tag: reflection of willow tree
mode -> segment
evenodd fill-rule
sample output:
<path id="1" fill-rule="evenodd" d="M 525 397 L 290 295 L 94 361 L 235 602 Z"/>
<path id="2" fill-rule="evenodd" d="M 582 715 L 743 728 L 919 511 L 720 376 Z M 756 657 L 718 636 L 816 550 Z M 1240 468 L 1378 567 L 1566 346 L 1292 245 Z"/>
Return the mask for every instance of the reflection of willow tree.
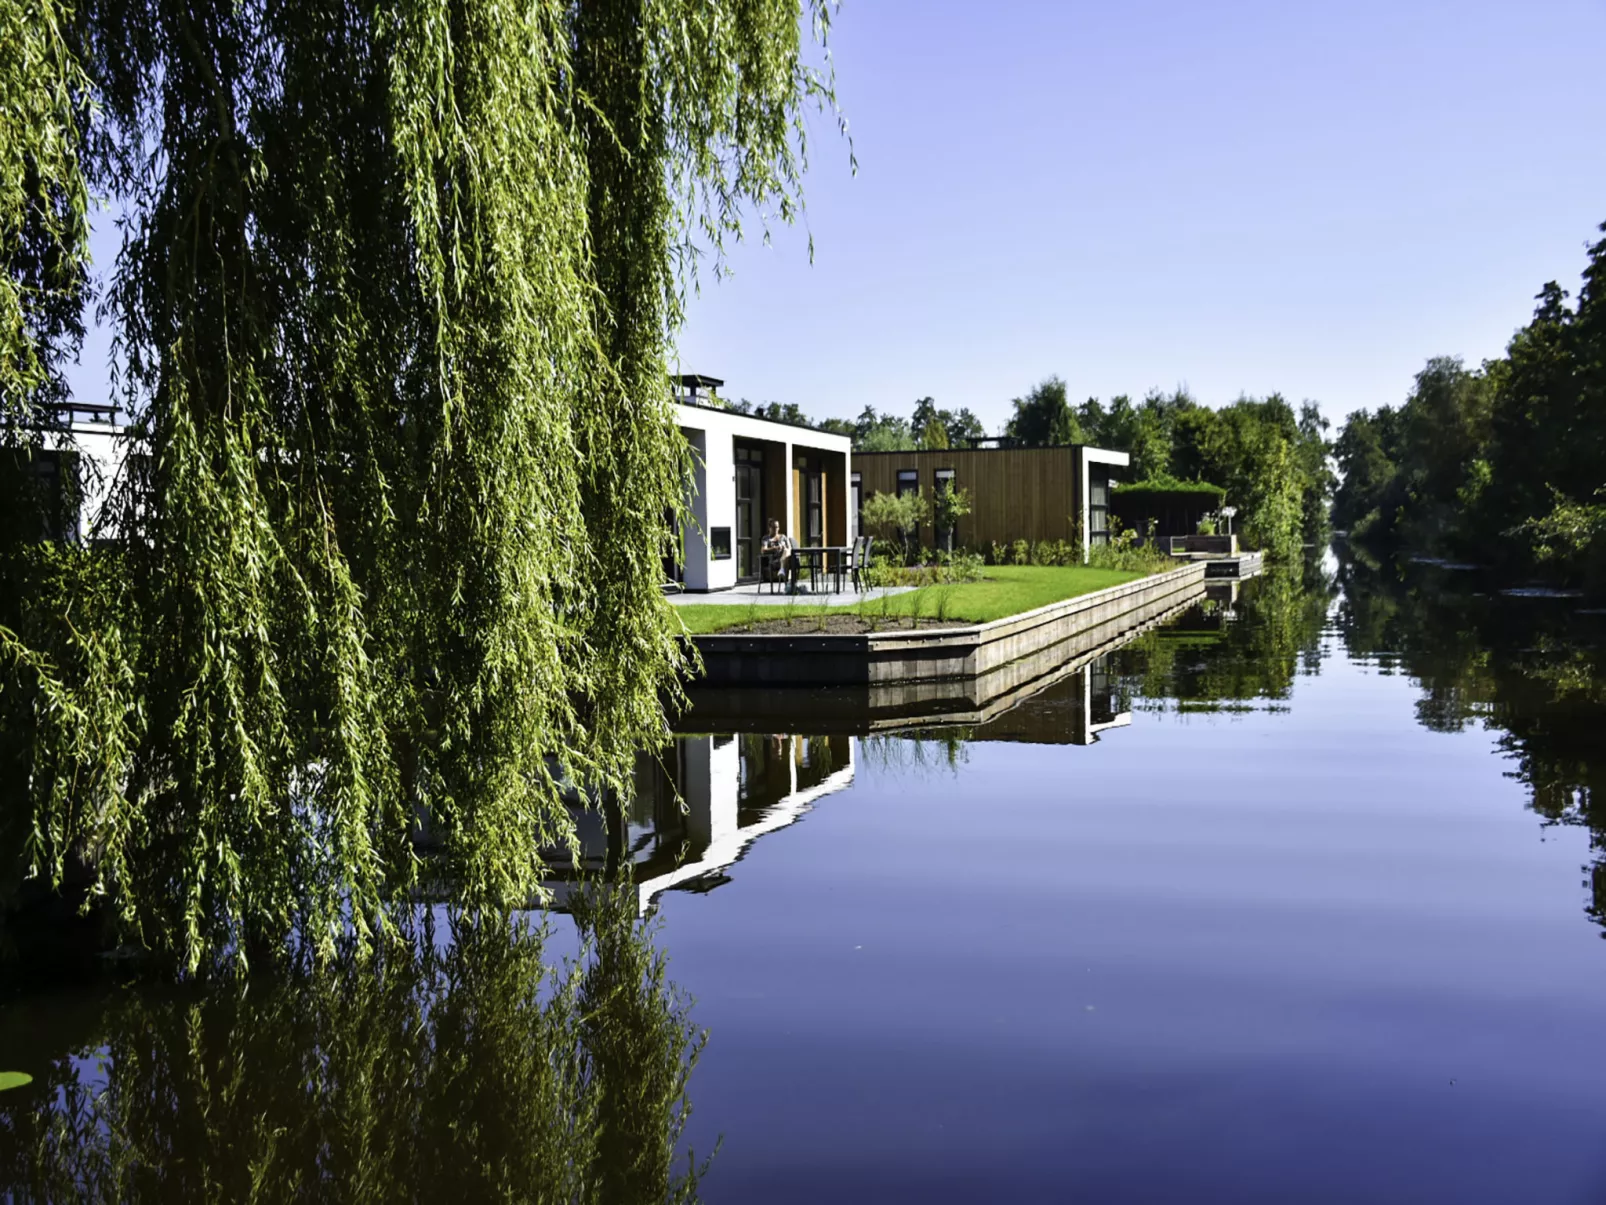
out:
<path id="1" fill-rule="evenodd" d="M 1235 604 L 1207 599 L 1174 621 L 1147 633 L 1112 657 L 1112 665 L 1138 709 L 1161 710 L 1173 702 L 1180 711 L 1249 710 L 1258 706 L 1275 707 L 1290 696 L 1295 676 L 1302 671 L 1314 674 L 1319 666 L 1321 633 L 1333 594 L 1333 585 L 1318 563 L 1274 565 L 1268 573 L 1245 582 Z"/>
<path id="2" fill-rule="evenodd" d="M 1357 558 L 1341 566 L 1344 597 L 1338 618 L 1348 650 L 1388 671 L 1406 673 L 1422 685 L 1417 717 L 1426 728 L 1453 733 L 1477 722 L 1499 733 L 1499 743 L 1515 765 L 1512 775 L 1527 786 L 1534 810 L 1549 822 L 1588 825 L 1596 851 L 1606 850 L 1606 649 L 1598 619 L 1577 615 L 1570 603 L 1558 605 L 1537 599 L 1506 599 L 1475 592 L 1465 576 L 1418 565 L 1405 573 Z M 1593 868 L 1593 914 L 1606 924 L 1606 867 L 1598 859 Z"/>
<path id="3" fill-rule="evenodd" d="M 21 1201 L 245 1200 L 654 1202 L 695 1200 L 697 1168 L 678 1165 L 676 1149 L 688 1111 L 685 1084 L 701 1044 L 662 960 L 636 922 L 629 891 L 582 900 L 583 955 L 560 971 L 546 963 L 541 933 L 500 923 L 455 926 L 454 941 L 361 966 L 338 965 L 209 994 L 122 991 L 112 995 L 87 1042 L 37 1071 L 35 1085 L 0 1102 L 0 1196 Z"/>
<path id="4" fill-rule="evenodd" d="M 915 730 L 859 737 L 859 756 L 861 764 L 891 774 L 906 776 L 912 774 L 939 771 L 956 772 L 969 758 L 968 745 L 974 733 L 970 728 Z"/>

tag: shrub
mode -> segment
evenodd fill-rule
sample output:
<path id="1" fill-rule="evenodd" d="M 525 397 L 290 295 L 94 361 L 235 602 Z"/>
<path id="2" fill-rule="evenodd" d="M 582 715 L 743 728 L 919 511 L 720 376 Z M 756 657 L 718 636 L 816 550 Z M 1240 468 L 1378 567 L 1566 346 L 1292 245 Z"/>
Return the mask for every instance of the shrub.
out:
<path id="1" fill-rule="evenodd" d="M 1155 524 L 1150 521 L 1147 540 L 1141 543 L 1135 530 L 1122 527 L 1118 520 L 1111 516 L 1108 543 L 1095 545 L 1090 549 L 1087 563 L 1092 567 L 1153 573 L 1172 567 L 1174 563 L 1169 556 L 1158 547 L 1155 537 Z"/>
<path id="2" fill-rule="evenodd" d="M 967 551 L 959 551 L 952 554 L 945 568 L 946 580 L 959 583 L 981 581 L 984 576 L 984 560 L 980 554 Z"/>
<path id="3" fill-rule="evenodd" d="M 1561 572 L 1565 580 L 1582 582 L 1591 594 L 1606 593 L 1606 485 L 1594 494 L 1599 501 L 1581 503 L 1571 500 L 1552 487 L 1553 507 L 1546 515 L 1526 521 L 1504 534 L 1525 539 L 1535 562 Z"/>
<path id="4" fill-rule="evenodd" d="M 905 561 L 909 560 L 911 537 L 929 517 L 930 505 L 922 494 L 918 491 L 901 496 L 885 492 L 874 493 L 862 504 L 861 517 L 863 526 L 873 532 L 879 533 L 884 541 L 903 548 Z"/>

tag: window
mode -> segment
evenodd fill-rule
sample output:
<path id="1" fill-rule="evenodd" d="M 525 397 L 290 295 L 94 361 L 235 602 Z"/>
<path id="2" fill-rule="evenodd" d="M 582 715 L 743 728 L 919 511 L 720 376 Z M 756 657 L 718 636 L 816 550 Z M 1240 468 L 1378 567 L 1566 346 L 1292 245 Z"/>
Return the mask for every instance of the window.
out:
<path id="1" fill-rule="evenodd" d="M 898 470 L 896 481 L 896 496 L 900 498 L 913 494 L 919 494 L 919 475 L 917 469 Z M 918 525 L 904 530 L 901 535 L 907 550 L 918 542 L 919 534 Z"/>
<path id="2" fill-rule="evenodd" d="M 711 556 L 713 560 L 719 560 L 730 559 L 732 548 L 731 527 L 712 527 L 710 531 L 710 540 Z"/>
<path id="3" fill-rule="evenodd" d="M 957 542 L 957 522 L 940 527 L 936 526 L 936 511 L 937 499 L 941 497 L 945 490 L 956 489 L 954 468 L 936 470 L 934 474 L 934 488 L 933 499 L 935 536 L 938 543 L 943 545 L 950 552 Z"/>
<path id="4" fill-rule="evenodd" d="M 810 471 L 805 474 L 805 510 L 807 540 L 808 546 L 821 546 L 824 541 L 823 521 L 824 517 L 823 482 L 822 474 L 818 471 Z"/>
<path id="5" fill-rule="evenodd" d="M 738 581 L 755 580 L 759 573 L 760 552 L 764 531 L 763 479 L 764 449 L 738 443 L 735 448 L 736 526 L 735 537 Z"/>
<path id="6" fill-rule="evenodd" d="M 823 467 L 819 458 L 811 455 L 797 454 L 794 458 L 794 488 L 801 528 L 801 542 L 807 547 L 818 547 L 824 543 L 824 488 Z"/>
<path id="7" fill-rule="evenodd" d="M 76 542 L 79 538 L 81 487 L 78 475 L 78 457 L 73 453 L 38 449 L 31 452 L 9 449 L 1 453 L 5 459 L 0 469 L 19 478 L 20 489 L 13 496 L 19 505 L 15 518 L 8 514 L 9 525 L 19 528 L 25 539 Z"/>
<path id="8" fill-rule="evenodd" d="M 851 474 L 850 483 L 851 496 L 850 501 L 851 512 L 853 519 L 853 535 L 856 536 L 862 532 L 862 486 L 861 475 L 856 472 Z"/>
<path id="9" fill-rule="evenodd" d="M 1088 545 L 1100 545 L 1108 543 L 1108 516 L 1111 484 L 1109 466 L 1093 463 L 1089 468 L 1089 500 L 1087 521 Z"/>

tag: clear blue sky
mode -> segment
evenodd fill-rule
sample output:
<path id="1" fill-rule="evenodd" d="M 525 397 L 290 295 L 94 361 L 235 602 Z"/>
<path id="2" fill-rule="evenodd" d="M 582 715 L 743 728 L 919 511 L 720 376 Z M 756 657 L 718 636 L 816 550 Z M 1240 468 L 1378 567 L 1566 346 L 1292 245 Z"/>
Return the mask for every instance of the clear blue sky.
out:
<path id="1" fill-rule="evenodd" d="M 1547 279 L 1575 292 L 1586 243 L 1606 216 L 1606 1 L 1463 3 L 1060 3 L 1053 0 L 846 0 L 832 37 L 840 91 L 860 166 L 855 178 L 830 122 L 817 122 L 806 198 L 816 254 L 810 267 L 803 231 L 780 231 L 769 248 L 753 237 L 731 256 L 734 278 L 705 283 L 680 341 L 680 369 L 725 377 L 729 396 L 797 403 L 812 416 L 854 416 L 866 404 L 907 414 L 918 396 L 973 408 L 992 431 L 1008 416 L 1008 401 L 1051 372 L 1064 376 L 1075 400 L 1185 385 L 1213 406 L 1245 393 L 1316 399 L 1335 422 L 1352 409 L 1400 402 L 1427 356 L 1450 353 L 1474 362 L 1500 353 Z"/>

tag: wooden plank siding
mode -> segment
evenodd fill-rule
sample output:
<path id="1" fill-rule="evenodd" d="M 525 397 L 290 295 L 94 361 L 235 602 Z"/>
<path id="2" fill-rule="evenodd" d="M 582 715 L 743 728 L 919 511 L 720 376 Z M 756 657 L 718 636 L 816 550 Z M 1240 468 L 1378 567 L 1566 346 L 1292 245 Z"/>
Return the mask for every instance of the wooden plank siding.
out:
<path id="1" fill-rule="evenodd" d="M 1045 448 L 974 449 L 853 454 L 853 470 L 860 474 L 863 500 L 878 492 L 895 492 L 898 471 L 913 469 L 918 472 L 921 495 L 932 500 L 938 470 L 953 470 L 955 489 L 970 491 L 971 513 L 958 520 L 955 546 L 983 550 L 991 541 L 1006 544 L 1018 539 L 1030 541 L 1076 541 L 1080 533 L 1078 466 L 1081 462 L 1080 445 Z M 935 546 L 934 528 L 930 522 L 921 526 L 919 543 Z"/>

